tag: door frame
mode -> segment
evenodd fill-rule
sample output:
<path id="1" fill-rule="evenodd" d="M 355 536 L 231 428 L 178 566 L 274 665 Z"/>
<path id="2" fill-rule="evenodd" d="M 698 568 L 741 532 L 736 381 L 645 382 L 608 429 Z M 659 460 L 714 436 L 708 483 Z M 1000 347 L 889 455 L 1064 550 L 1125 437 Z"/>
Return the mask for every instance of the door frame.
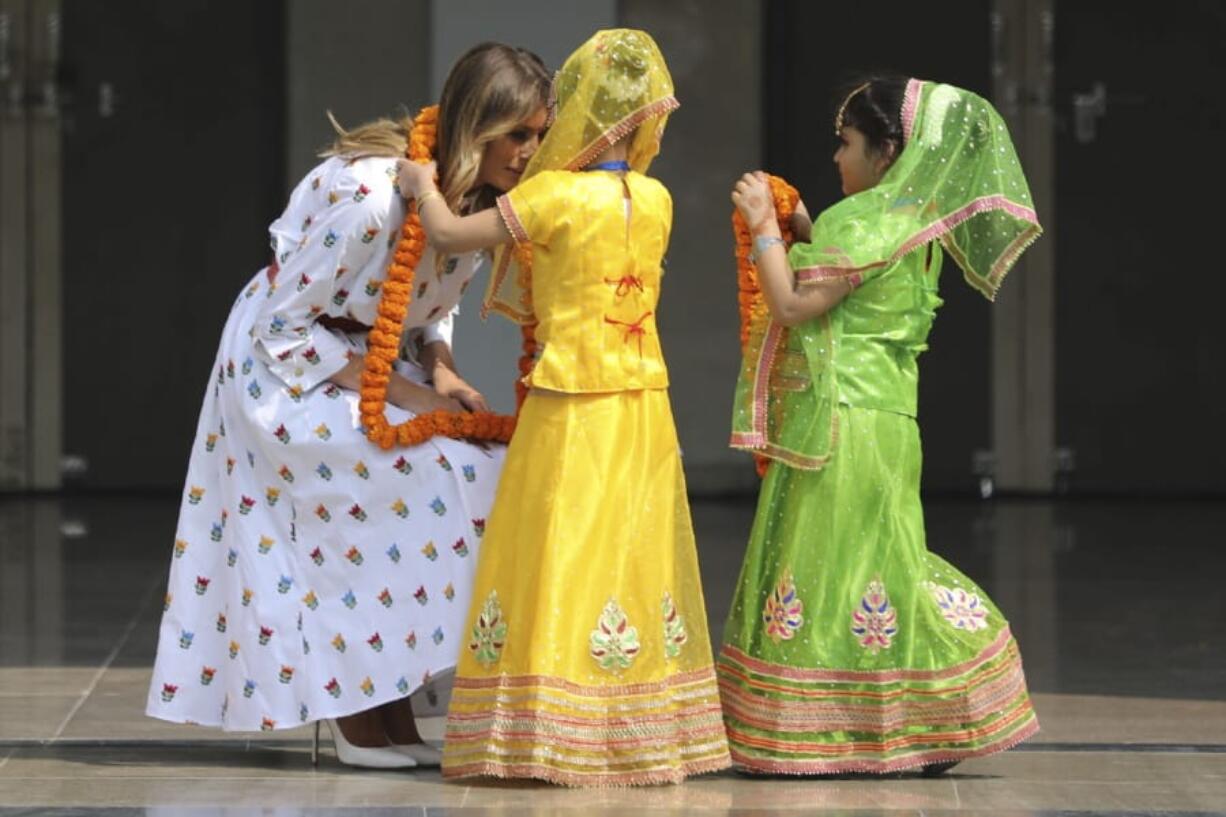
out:
<path id="1" fill-rule="evenodd" d="M 1014 139 L 1045 234 L 1023 254 L 992 310 L 991 421 L 992 450 L 989 469 L 996 488 L 1012 492 L 1049 493 L 1057 486 L 1056 468 L 1066 466 L 1065 458 L 1057 455 L 1055 435 L 1055 116 L 1053 103 L 1055 0 L 993 0 L 991 12 L 993 98 Z"/>

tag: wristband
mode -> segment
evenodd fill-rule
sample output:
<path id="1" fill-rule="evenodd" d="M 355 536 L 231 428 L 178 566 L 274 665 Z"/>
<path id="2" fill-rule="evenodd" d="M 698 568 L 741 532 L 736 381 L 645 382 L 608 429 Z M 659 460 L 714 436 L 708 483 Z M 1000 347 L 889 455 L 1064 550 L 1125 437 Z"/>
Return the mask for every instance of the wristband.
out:
<path id="1" fill-rule="evenodd" d="M 781 237 L 773 236 L 755 236 L 753 243 L 753 247 L 750 252 L 748 257 L 750 262 L 756 264 L 759 257 L 770 247 L 774 245 L 784 246 L 786 251 L 786 242 Z"/>
<path id="2" fill-rule="evenodd" d="M 417 199 L 417 206 L 419 211 L 426 202 L 435 198 L 445 201 L 443 196 L 438 190 L 429 190 L 421 194 Z"/>

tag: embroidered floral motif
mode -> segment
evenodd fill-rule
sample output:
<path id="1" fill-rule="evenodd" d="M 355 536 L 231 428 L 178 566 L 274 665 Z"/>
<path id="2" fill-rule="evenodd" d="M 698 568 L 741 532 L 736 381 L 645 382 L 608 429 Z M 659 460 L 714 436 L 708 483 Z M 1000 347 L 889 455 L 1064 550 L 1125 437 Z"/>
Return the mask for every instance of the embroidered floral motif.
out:
<path id="1" fill-rule="evenodd" d="M 670 594 L 666 591 L 663 596 L 662 605 L 664 636 L 664 649 L 666 658 L 675 658 L 680 654 L 681 648 L 689 638 L 685 627 L 684 618 L 680 615 Z"/>
<path id="2" fill-rule="evenodd" d="M 492 590 L 485 601 L 473 628 L 469 648 L 474 654 L 475 659 L 484 666 L 491 666 L 498 662 L 507 635 L 507 624 L 502 618 L 502 610 L 495 590 Z"/>
<path id="3" fill-rule="evenodd" d="M 889 649 L 892 645 L 892 638 L 897 632 L 897 613 L 890 603 L 883 582 L 878 578 L 868 584 L 858 607 L 852 614 L 851 632 L 858 638 L 860 645 L 875 654 L 881 649 Z"/>
<path id="4" fill-rule="evenodd" d="M 987 627 L 988 610 L 976 593 L 968 593 L 964 588 L 948 588 L 928 581 L 926 586 L 944 618 L 955 628 L 974 632 Z"/>
<path id="5" fill-rule="evenodd" d="M 598 620 L 597 628 L 590 633 L 590 656 L 596 660 L 601 668 L 611 672 L 627 669 L 631 666 L 640 649 L 637 629 L 629 624 L 627 617 L 614 599 L 610 599 L 606 604 Z"/>
<path id="6" fill-rule="evenodd" d="M 768 595 L 762 616 L 766 634 L 777 644 L 781 641 L 790 640 L 803 623 L 803 603 L 799 598 L 790 569 L 786 569 L 773 591 Z"/>

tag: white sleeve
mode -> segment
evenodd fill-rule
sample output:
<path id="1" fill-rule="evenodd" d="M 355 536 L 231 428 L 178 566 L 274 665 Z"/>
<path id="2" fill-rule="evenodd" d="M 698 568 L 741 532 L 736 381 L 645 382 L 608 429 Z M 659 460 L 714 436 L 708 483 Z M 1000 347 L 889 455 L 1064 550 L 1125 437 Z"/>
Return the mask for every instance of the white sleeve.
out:
<path id="1" fill-rule="evenodd" d="M 459 309 L 458 305 L 449 312 L 436 321 L 421 327 L 422 344 L 427 345 L 434 342 L 444 342 L 450 349 L 452 342 L 455 316 L 459 314 Z"/>
<path id="2" fill-rule="evenodd" d="M 346 294 L 337 283 L 367 263 L 381 246 L 391 203 L 392 188 L 381 185 L 372 190 L 351 174 L 342 174 L 332 189 L 335 200 L 323 206 L 323 210 L 304 224 L 300 241 L 277 258 L 280 269 L 255 322 L 253 333 L 256 350 L 273 373 L 287 385 L 306 391 L 323 382 L 347 364 L 350 347 L 345 340 L 320 325 L 316 319 L 329 313 L 329 304 L 343 304 Z"/>

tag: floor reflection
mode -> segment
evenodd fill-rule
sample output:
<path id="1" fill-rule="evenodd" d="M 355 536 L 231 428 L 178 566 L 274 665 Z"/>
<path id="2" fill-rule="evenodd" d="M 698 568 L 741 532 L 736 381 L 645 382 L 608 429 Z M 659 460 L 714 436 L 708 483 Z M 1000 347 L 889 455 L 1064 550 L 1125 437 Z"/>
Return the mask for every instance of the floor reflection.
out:
<path id="1" fill-rule="evenodd" d="M 1045 692 L 1226 699 L 1226 639 L 1220 629 L 1226 618 L 1226 597 L 1216 591 L 1214 578 L 1226 571 L 1226 553 L 1219 544 L 1226 525 L 1226 502 L 988 501 L 938 500 L 927 503 L 929 546 L 984 586 L 1010 619 L 1022 648 L 1032 689 Z M 153 658 L 156 609 L 141 613 L 151 597 L 160 597 L 168 564 L 176 510 L 174 501 L 166 498 L 0 498 L 0 667 L 96 667 L 109 658 L 117 666 L 147 666 Z M 696 501 L 693 507 L 712 631 L 719 637 L 754 510 L 752 501 Z M 125 631 L 133 641 L 129 649 L 115 650 Z"/>
<path id="2" fill-rule="evenodd" d="M 529 784 L 444 785 L 435 772 L 396 774 L 353 771 L 337 765 L 326 747 L 320 768 L 311 769 L 307 730 L 245 736 L 155 722 L 142 715 L 177 510 L 175 500 L 163 497 L 0 497 L 0 814 L 76 814 L 75 806 L 107 806 L 106 814 L 273 814 L 277 815 L 498 813 L 521 814 L 581 809 L 594 815 L 631 812 L 761 814 L 796 810 L 872 814 L 1220 813 L 1226 794 L 1226 600 L 1215 587 L 1226 566 L 1220 531 L 1226 528 L 1226 502 L 935 500 L 927 502 L 928 546 L 980 583 L 1009 617 L 1022 650 L 1044 731 L 1021 751 L 966 763 L 950 778 L 930 782 L 907 776 L 868 780 L 749 780 L 730 773 L 659 789 L 607 792 L 573 791 Z M 755 507 L 747 500 L 694 502 L 693 511 L 713 637 L 721 633 Z"/>

